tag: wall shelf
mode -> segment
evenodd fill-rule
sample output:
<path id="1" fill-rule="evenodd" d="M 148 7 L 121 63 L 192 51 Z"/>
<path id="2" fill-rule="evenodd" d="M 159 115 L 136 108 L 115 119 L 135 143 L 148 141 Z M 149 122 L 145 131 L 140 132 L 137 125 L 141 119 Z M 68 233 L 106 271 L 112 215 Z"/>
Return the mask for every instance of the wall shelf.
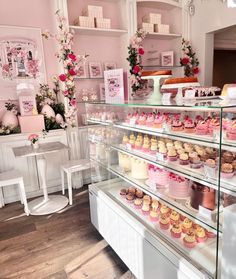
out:
<path id="1" fill-rule="evenodd" d="M 163 9 L 167 10 L 175 8 L 182 8 L 182 4 L 178 1 L 172 0 L 137 0 L 137 3 L 139 6 L 153 8 Z"/>
<path id="2" fill-rule="evenodd" d="M 167 34 L 160 33 L 156 33 L 152 32 L 154 33 L 149 33 L 147 34 L 147 38 L 156 39 L 165 40 L 169 39 L 170 40 L 178 38 L 182 38 L 182 35 L 180 34 L 175 34 L 171 33 Z"/>
<path id="3" fill-rule="evenodd" d="M 77 26 L 70 25 L 70 28 L 82 35 L 100 36 L 116 36 L 118 37 L 123 35 L 127 33 L 127 30 L 117 29 L 109 29 L 93 28 L 89 28 L 85 27 Z"/>
<path id="4" fill-rule="evenodd" d="M 143 68 L 152 68 L 167 69 L 180 68 L 183 67 L 179 65 L 169 66 L 154 65 L 153 65 L 143 65 Z"/>

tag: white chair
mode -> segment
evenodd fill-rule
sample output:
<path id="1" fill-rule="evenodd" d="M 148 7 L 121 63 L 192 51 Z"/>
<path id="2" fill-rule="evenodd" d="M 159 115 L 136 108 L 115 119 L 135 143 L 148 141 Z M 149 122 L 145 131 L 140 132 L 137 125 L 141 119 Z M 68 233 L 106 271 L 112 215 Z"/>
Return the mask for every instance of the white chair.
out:
<path id="1" fill-rule="evenodd" d="M 11 186 L 15 184 L 17 184 L 19 188 L 21 203 L 24 204 L 24 209 L 27 216 L 29 215 L 29 211 L 26 196 L 25 191 L 23 178 L 21 174 L 16 170 L 11 170 L 1 173 L 0 174 L 0 208 L 4 206 L 5 206 L 5 204 L 2 189 L 4 187 Z"/>
<path id="2" fill-rule="evenodd" d="M 62 193 L 64 196 L 65 192 L 65 186 L 64 182 L 65 178 L 64 177 L 64 173 L 68 174 L 67 175 L 68 191 L 69 199 L 69 203 L 71 206 L 73 202 L 72 193 L 72 174 L 76 172 L 81 172 L 84 170 L 90 169 L 91 167 L 90 160 L 88 159 L 80 159 L 78 160 L 73 160 L 69 161 L 62 165 L 61 166 L 61 170 L 62 188 Z"/>

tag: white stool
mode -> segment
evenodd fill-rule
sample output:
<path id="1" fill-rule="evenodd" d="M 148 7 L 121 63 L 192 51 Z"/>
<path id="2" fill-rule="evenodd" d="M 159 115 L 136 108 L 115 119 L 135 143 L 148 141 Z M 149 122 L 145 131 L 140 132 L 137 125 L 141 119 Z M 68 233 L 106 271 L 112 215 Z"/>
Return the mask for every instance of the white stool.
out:
<path id="1" fill-rule="evenodd" d="M 23 178 L 21 174 L 16 170 L 12 170 L 1 173 L 0 174 L 0 208 L 4 206 L 5 204 L 3 195 L 2 191 L 2 187 L 10 186 L 16 184 L 19 186 L 19 191 L 20 195 L 21 203 L 24 204 L 24 209 L 27 216 L 29 215 L 29 211 L 26 196 L 25 191 Z"/>
<path id="2" fill-rule="evenodd" d="M 64 171 L 67 175 L 68 189 L 69 200 L 69 204 L 72 205 L 73 201 L 72 196 L 72 180 L 71 175 L 76 172 L 80 172 L 91 168 L 90 161 L 89 159 L 81 159 L 77 160 L 73 160 L 69 161 L 62 165 L 61 166 L 61 170 L 62 188 L 62 192 L 63 196 L 65 194 L 64 179 Z"/>

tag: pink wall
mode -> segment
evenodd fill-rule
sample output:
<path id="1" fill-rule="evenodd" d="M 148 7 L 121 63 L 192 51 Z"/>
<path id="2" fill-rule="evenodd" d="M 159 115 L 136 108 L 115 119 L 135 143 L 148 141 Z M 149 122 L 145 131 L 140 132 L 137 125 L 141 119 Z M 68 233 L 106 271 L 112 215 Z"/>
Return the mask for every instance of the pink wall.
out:
<path id="1" fill-rule="evenodd" d="M 41 28 L 42 32 L 46 29 L 55 32 L 54 14 L 55 12 L 53 5 L 53 1 L 49 0 L 23 0 L 19 1 L 11 0 L 1 0 L 0 2 L 1 6 L 0 11 L 0 25 L 9 25 L 35 27 Z M 51 40 L 47 41 L 43 40 L 44 53 L 45 59 L 45 65 L 47 74 L 46 76 L 48 83 L 50 80 L 52 75 L 57 74 L 57 68 L 58 66 L 56 56 L 55 58 L 56 46 L 55 41 Z M 0 120 L 2 112 L 1 111 L 2 105 L 0 102 Z M 1 97 L 4 92 L 0 92 Z"/>

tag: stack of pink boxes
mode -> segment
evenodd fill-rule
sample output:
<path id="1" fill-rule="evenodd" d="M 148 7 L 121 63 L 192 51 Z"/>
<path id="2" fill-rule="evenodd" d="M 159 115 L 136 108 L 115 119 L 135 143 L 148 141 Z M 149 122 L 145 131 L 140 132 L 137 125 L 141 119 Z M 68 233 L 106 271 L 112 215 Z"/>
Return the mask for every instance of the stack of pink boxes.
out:
<path id="1" fill-rule="evenodd" d="M 157 13 L 150 13 L 147 15 L 143 16 L 142 21 L 140 28 L 141 28 L 147 32 L 150 33 L 156 32 L 155 33 L 169 34 L 170 30 L 170 29 L 169 25 L 165 24 L 162 24 L 161 18 L 162 20 L 162 15 Z"/>

